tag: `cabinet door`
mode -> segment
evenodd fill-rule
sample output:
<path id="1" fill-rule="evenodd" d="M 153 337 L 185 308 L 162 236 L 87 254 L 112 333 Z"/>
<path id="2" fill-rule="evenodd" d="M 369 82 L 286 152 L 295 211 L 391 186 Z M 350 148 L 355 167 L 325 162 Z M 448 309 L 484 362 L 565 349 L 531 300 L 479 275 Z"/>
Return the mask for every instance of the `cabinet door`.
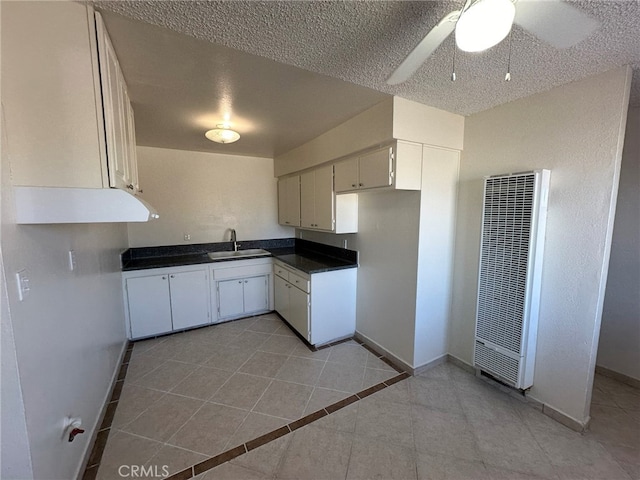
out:
<path id="1" fill-rule="evenodd" d="M 335 193 L 357 190 L 359 181 L 358 178 L 358 159 L 358 157 L 334 164 L 335 172 Z"/>
<path id="2" fill-rule="evenodd" d="M 170 279 L 169 285 L 170 289 L 171 307 L 173 323 L 173 329 L 178 330 L 209 323 L 210 319 L 209 311 L 208 290 L 208 275 L 206 270 L 183 272 L 169 275 Z"/>
<path id="3" fill-rule="evenodd" d="M 315 200 L 315 228 L 326 230 L 334 230 L 334 200 L 335 196 L 333 186 L 333 165 L 329 165 L 315 170 L 314 186 Z"/>
<path id="4" fill-rule="evenodd" d="M 309 294 L 297 288 L 290 285 L 289 291 L 290 311 L 290 315 L 287 319 L 291 326 L 295 328 L 305 339 L 310 340 L 309 315 Z"/>
<path id="5" fill-rule="evenodd" d="M 170 332 L 172 328 L 169 283 L 168 275 L 156 275 L 152 276 L 126 279 L 126 284 L 131 334 L 132 339 Z"/>
<path id="6" fill-rule="evenodd" d="M 137 164 L 136 142 L 135 137 L 135 126 L 134 113 L 128 95 L 125 90 L 125 108 L 126 130 L 126 136 L 127 158 L 126 158 L 129 181 L 127 188 L 131 190 L 131 193 L 137 194 L 140 190 L 138 175 Z"/>
<path id="7" fill-rule="evenodd" d="M 300 176 L 296 176 L 278 180 L 278 223 L 282 225 L 293 226 L 300 226 Z"/>
<path id="8" fill-rule="evenodd" d="M 287 225 L 289 220 L 288 219 L 288 198 L 287 179 L 279 179 L 277 183 L 278 197 L 278 223 L 281 225 Z"/>
<path id="9" fill-rule="evenodd" d="M 268 309 L 268 283 L 267 276 L 244 278 L 244 313 L 249 314 L 260 311 L 264 311 Z"/>
<path id="10" fill-rule="evenodd" d="M 275 309 L 281 316 L 287 320 L 289 320 L 290 314 L 289 309 L 290 311 L 289 292 L 290 286 L 285 280 L 278 276 L 274 274 L 274 291 Z"/>
<path id="11" fill-rule="evenodd" d="M 303 174 L 300 177 L 300 197 L 301 201 L 300 216 L 300 224 L 302 227 L 315 228 L 315 172 L 311 171 Z"/>
<path id="12" fill-rule="evenodd" d="M 392 170 L 391 148 L 385 148 L 380 150 L 364 155 L 359 158 L 359 180 L 360 188 L 372 188 L 388 186 L 392 184 L 392 178 L 391 174 Z"/>
<path id="13" fill-rule="evenodd" d="M 219 319 L 232 318 L 230 317 L 241 316 L 244 312 L 243 284 L 244 280 L 242 279 L 233 279 L 217 282 L 218 302 L 218 315 Z"/>
<path id="14" fill-rule="evenodd" d="M 124 102 L 126 93 L 123 87 L 123 79 L 115 52 L 100 16 L 96 15 L 97 36 L 100 67 L 106 136 L 109 183 L 111 187 L 124 189 L 129 183 L 129 173 L 127 168 L 126 119 Z"/>
<path id="15" fill-rule="evenodd" d="M 300 176 L 294 176 L 287 179 L 286 178 L 287 199 L 287 225 L 294 226 L 300 226 L 301 205 L 300 190 Z"/>

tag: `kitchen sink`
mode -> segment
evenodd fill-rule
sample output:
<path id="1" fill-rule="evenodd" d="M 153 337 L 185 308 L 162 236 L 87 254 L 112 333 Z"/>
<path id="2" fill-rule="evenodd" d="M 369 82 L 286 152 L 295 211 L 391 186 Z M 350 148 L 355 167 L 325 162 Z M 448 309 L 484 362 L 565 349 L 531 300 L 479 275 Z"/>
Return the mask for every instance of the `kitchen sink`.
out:
<path id="1" fill-rule="evenodd" d="M 247 250 L 229 251 L 210 252 L 206 255 L 212 260 L 228 258 L 243 258 L 263 256 L 270 255 L 268 251 L 261 249 L 245 249 Z"/>

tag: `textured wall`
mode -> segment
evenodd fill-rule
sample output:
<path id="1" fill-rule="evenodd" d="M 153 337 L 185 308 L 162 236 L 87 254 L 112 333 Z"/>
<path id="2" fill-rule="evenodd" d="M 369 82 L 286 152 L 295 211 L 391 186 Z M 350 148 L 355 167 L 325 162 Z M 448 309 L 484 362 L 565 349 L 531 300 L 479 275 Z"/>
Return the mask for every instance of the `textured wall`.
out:
<path id="1" fill-rule="evenodd" d="M 369 338 L 408 364 L 414 366 L 414 351 L 418 247 L 419 235 L 420 193 L 412 191 L 363 192 L 359 194 L 359 228 L 352 248 L 359 251 L 357 306 L 357 331 Z"/>
<path id="2" fill-rule="evenodd" d="M 640 380 L 640 108 L 634 108 L 629 110 L 622 164 L 607 286 L 600 335 L 597 364 L 615 371 Z"/>
<path id="3" fill-rule="evenodd" d="M 68 225 L 16 225 L 13 218 L 12 191 L 8 175 L 2 175 L 1 247 L 7 281 L 10 318 L 2 311 L 3 416 L 6 408 L 15 409 L 6 412 L 17 420 L 23 408 L 34 478 L 76 478 L 78 472 L 114 377 L 125 341 L 124 312 L 120 273 L 119 254 L 127 247 L 126 224 Z M 20 435 L 7 438 L 3 421 L 2 456 L 19 447 L 20 457 L 11 456 L 12 465 L 23 473 L 11 477 L 3 464 L 3 478 L 21 478 L 28 464 L 24 458 L 30 454 Z M 79 436 L 72 444 L 63 438 L 63 421 L 67 415 L 82 417 L 87 434 Z M 31 292 L 23 302 L 18 301 L 14 272 L 25 269 L 30 280 Z M 7 159 L 3 157 L 3 171 L 7 168 L 7 160 L 11 160 L 11 136 L 3 143 L 3 153 L 8 152 Z M 69 249 L 76 251 L 77 268 L 72 273 L 67 267 Z M 11 380 L 18 376 L 23 404 L 19 405 L 19 397 Z M 7 333 L 13 328 L 13 345 L 6 349 Z M 5 387 L 11 387 L 12 402 L 5 403 Z M 4 369 L 12 364 L 5 361 L 16 362 L 8 377 Z M 21 425 L 12 423 L 10 427 L 20 433 Z M 11 354 L 15 347 L 15 358 L 4 357 Z"/>
<path id="4" fill-rule="evenodd" d="M 160 219 L 147 223 L 129 224 L 129 243 L 131 247 L 163 245 L 220 242 L 229 240 L 229 228 L 237 229 L 238 241 L 244 240 L 291 237 L 295 234 L 293 229 L 279 226 L 277 222 L 277 181 L 273 175 L 273 159 L 225 155 L 146 147 L 138 147 L 138 171 L 145 198 L 160 214 Z M 184 233 L 192 235 L 190 240 L 184 240 Z"/>
<path id="5" fill-rule="evenodd" d="M 541 298 L 535 377 L 531 395 L 580 422 L 586 421 L 588 417 L 593 374 L 611 238 L 630 79 L 627 68 L 621 68 L 470 116 L 465 120 L 465 149 L 462 157 L 460 175 L 450 353 L 470 363 L 472 359 L 483 180 L 483 176 L 542 168 L 551 169 L 551 180 Z"/>

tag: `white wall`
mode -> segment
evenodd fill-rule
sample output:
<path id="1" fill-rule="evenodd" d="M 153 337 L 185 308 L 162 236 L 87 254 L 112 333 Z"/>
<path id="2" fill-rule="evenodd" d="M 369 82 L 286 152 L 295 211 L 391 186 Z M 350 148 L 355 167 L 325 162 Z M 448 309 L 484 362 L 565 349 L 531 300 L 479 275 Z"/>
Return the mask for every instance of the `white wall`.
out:
<path id="1" fill-rule="evenodd" d="M 551 182 L 543 273 L 535 376 L 531 396 L 583 424 L 588 420 L 590 398 L 607 269 L 629 92 L 630 70 L 621 68 L 467 117 L 465 123 L 465 148 L 461 162 L 458 207 L 450 353 L 468 363 L 472 361 L 483 176 L 542 168 L 551 168 Z"/>
<path id="2" fill-rule="evenodd" d="M 2 176 L 1 246 L 7 283 L 11 327 L 13 331 L 15 351 L 34 478 L 74 478 L 89 447 L 89 441 L 107 397 L 125 343 L 124 310 L 120 277 L 119 253 L 127 247 L 126 224 L 74 225 L 15 225 L 11 185 L 7 174 Z M 67 415 L 80 416 L 87 431 L 72 443 L 63 438 L 63 421 Z M 22 302 L 18 301 L 15 272 L 26 269 L 31 288 L 29 296 Z M 7 142 L 3 142 L 3 171 L 8 171 L 7 161 L 12 161 L 10 135 Z M 73 273 L 66 267 L 69 249 L 76 251 L 77 268 Z M 3 324 L 3 365 L 10 350 L 5 352 L 4 343 L 5 326 Z M 12 442 L 3 432 L 3 455 L 6 441 Z M 3 413 L 20 415 L 20 410 L 5 412 L 3 403 Z M 18 408 L 15 403 L 6 408 Z"/>
<path id="3" fill-rule="evenodd" d="M 408 191 L 359 192 L 359 225 L 353 248 L 359 251 L 357 307 L 357 331 L 382 347 L 410 366 L 414 366 L 414 346 L 416 303 L 418 243 L 420 208 L 420 192 Z"/>
<path id="4" fill-rule="evenodd" d="M 419 243 L 417 264 L 418 276 L 416 298 L 416 307 L 414 353 L 413 365 L 418 368 L 448 354 L 448 337 L 452 282 L 455 232 L 456 204 L 460 151 L 423 146 L 422 186 L 420 203 Z"/>
<path id="5" fill-rule="evenodd" d="M 2 249 L 0 248 L 0 378 L 2 382 L 0 393 L 0 478 L 9 479 L 27 479 L 33 477 L 33 469 L 31 459 L 31 453 L 27 433 L 26 420 L 22 390 L 20 384 L 15 342 L 11 317 Z M 6 148 L 1 148 L 2 161 L 0 167 L 0 183 L 3 193 L 0 197 L 0 212 L 4 203 L 2 197 L 6 195 L 7 180 L 9 176 L 9 170 L 8 153 Z M 2 145 L 7 145 L 7 141 L 4 118 L 4 107 L 1 111 L 0 125 Z M 0 247 L 2 244 L 2 225 L 0 221 Z"/>
<path id="6" fill-rule="evenodd" d="M 597 364 L 636 379 L 640 380 L 640 108 L 635 107 L 629 110 L 623 154 L 609 269 L 600 334 Z"/>
<path id="7" fill-rule="evenodd" d="M 128 225 L 130 247 L 220 242 L 229 240 L 229 228 L 237 229 L 238 241 L 245 240 L 293 237 L 293 228 L 279 226 L 277 220 L 277 180 L 273 175 L 273 159 L 215 154 L 148 147 L 137 147 L 139 176 L 145 199 L 159 212 L 160 218 L 152 222 Z M 190 240 L 184 241 L 184 233 L 192 235 Z"/>

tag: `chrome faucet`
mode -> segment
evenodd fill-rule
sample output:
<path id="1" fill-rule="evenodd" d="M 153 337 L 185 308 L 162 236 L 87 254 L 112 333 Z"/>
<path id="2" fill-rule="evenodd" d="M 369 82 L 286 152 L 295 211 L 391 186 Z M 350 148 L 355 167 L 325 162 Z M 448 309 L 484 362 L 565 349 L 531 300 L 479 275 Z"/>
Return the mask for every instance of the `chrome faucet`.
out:
<path id="1" fill-rule="evenodd" d="M 237 241 L 236 230 L 234 229 L 230 229 L 230 241 L 234 243 L 233 244 L 234 251 L 238 251 L 238 245 Z"/>

